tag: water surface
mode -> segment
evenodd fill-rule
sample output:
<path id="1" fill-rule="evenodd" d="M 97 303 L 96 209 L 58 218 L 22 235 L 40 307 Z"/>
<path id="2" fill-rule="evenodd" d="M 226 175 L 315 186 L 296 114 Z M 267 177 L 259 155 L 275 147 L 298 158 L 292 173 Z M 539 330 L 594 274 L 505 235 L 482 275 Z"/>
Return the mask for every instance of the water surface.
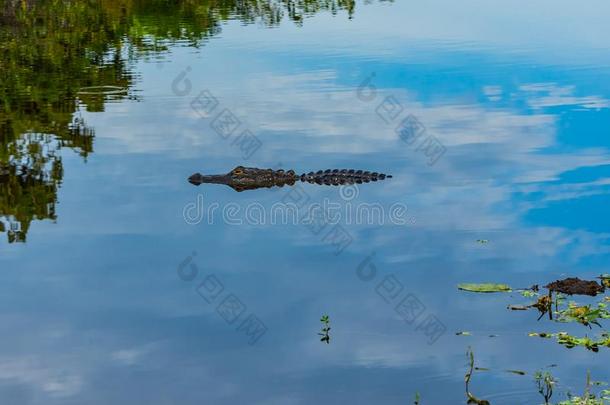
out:
<path id="1" fill-rule="evenodd" d="M 581 336 L 598 334 L 603 330 L 536 320 L 537 313 L 506 311 L 507 304 L 528 302 L 519 293 L 484 296 L 457 291 L 457 283 L 491 281 L 524 287 L 568 276 L 591 278 L 608 271 L 610 247 L 609 195 L 610 151 L 610 67 L 606 2 L 596 1 L 585 6 L 561 2 L 494 4 L 475 0 L 456 4 L 442 0 L 422 4 L 342 1 L 297 3 L 253 2 L 183 2 L 172 8 L 162 2 L 113 1 L 63 5 L 42 1 L 21 10 L 5 1 L 1 21 L 0 101 L 0 229 L 1 303 L 0 394 L 9 404 L 206 403 L 214 404 L 409 403 L 418 391 L 424 404 L 465 403 L 466 349 L 473 347 L 477 365 L 491 370 L 474 375 L 472 391 L 495 404 L 541 403 L 532 373 L 549 366 L 559 381 L 554 400 L 564 399 L 566 392 L 582 393 L 587 369 L 595 380 L 609 380 L 607 347 L 595 353 L 579 347 L 570 350 L 549 340 L 527 337 L 528 332 L 565 330 Z M 393 179 L 349 188 L 315 186 L 238 192 L 221 185 L 191 186 L 185 179 L 194 172 L 224 173 L 238 165 L 294 169 L 298 172 L 331 168 L 351 168 L 391 173 Z M 387 213 L 397 204 L 408 208 L 401 221 L 350 222 L 345 218 L 320 230 L 301 224 L 255 223 L 243 214 L 253 203 L 268 213 L 276 203 L 295 198 L 294 190 L 301 190 L 311 202 L 338 203 L 340 207 L 377 204 Z M 402 140 L 396 129 L 407 116 L 422 125 L 422 137 L 442 145 L 442 155 L 426 156 L 426 149 Z M 230 136 L 214 129 L 214 119 L 226 109 L 240 124 Z M 319 342 L 322 314 L 331 316 L 331 344 Z M 236 321 L 219 307 L 229 296 L 240 300 Z M 252 338 L 244 324 L 253 315 L 267 331 Z M 200 107 L 201 95 L 214 97 L 218 106 L 206 114 Z M 257 148 L 245 148 L 238 137 L 245 129 L 256 139 Z M 184 213 L 201 202 L 205 216 L 185 221 Z M 395 309 L 406 298 L 419 309 L 408 316 Z M 339 247 L 328 234 L 339 228 L 350 242 Z M 214 297 L 198 288 L 206 279 L 220 293 Z M 242 213 L 228 220 L 220 211 L 228 205 Z M 428 319 L 440 325 L 435 334 L 425 327 Z M 526 371 L 525 377 L 505 372 L 506 368 Z M 215 204 L 220 208 L 211 219 L 206 210 Z"/>

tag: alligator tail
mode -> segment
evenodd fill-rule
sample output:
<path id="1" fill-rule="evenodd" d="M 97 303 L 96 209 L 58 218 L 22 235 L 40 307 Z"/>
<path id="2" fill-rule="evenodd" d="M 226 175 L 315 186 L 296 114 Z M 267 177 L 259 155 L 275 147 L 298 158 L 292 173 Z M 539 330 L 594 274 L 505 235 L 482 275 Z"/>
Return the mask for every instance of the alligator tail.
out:
<path id="1" fill-rule="evenodd" d="M 373 182 L 393 177 L 382 173 L 349 169 L 328 169 L 323 171 L 305 173 L 300 176 L 300 181 L 305 182 L 338 186 L 348 184 L 359 184 Z"/>

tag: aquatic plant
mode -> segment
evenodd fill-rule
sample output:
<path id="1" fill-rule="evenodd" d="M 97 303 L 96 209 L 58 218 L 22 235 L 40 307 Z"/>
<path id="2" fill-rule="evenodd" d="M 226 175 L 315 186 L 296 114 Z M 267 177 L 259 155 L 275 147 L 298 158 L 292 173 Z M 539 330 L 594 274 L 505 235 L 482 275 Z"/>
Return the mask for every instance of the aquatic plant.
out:
<path id="1" fill-rule="evenodd" d="M 523 296 L 527 298 L 538 296 L 539 294 L 538 292 L 528 289 L 523 289 L 525 290 L 520 290 L 519 293 Z"/>
<path id="2" fill-rule="evenodd" d="M 610 390 L 603 390 L 597 395 L 591 392 L 592 386 L 604 386 L 608 383 L 596 381 L 591 381 L 590 372 L 587 371 L 585 390 L 583 395 L 577 396 L 572 395 L 569 391 L 567 394 L 568 400 L 557 403 L 557 405 L 607 405 L 610 398 Z M 538 389 L 538 391 L 544 398 L 544 405 L 549 405 L 554 392 L 554 388 L 558 382 L 550 372 L 537 371 L 534 375 L 534 380 Z"/>
<path id="3" fill-rule="evenodd" d="M 600 327 L 599 319 L 610 319 L 610 313 L 607 309 L 607 304 L 602 302 L 598 303 L 596 308 L 592 308 L 590 305 L 580 306 L 574 302 L 570 302 L 567 309 L 558 311 L 558 321 L 565 322 L 577 322 L 582 324 L 591 328 L 591 323 Z"/>
<path id="4" fill-rule="evenodd" d="M 610 318 L 610 312 L 608 308 L 609 297 L 605 296 L 598 302 L 594 304 L 582 305 L 572 301 L 566 303 L 566 295 L 579 294 L 594 296 L 600 292 L 604 291 L 609 275 L 601 275 L 602 284 L 592 281 L 583 280 L 576 278 L 568 278 L 556 281 L 547 285 L 548 294 L 539 296 L 534 303 L 527 305 L 508 305 L 507 309 L 524 311 L 534 308 L 540 312 L 539 321 L 546 313 L 550 321 L 563 322 L 576 322 L 592 329 L 592 324 L 602 328 L 601 320 Z M 580 346 L 597 353 L 601 347 L 610 347 L 610 335 L 605 330 L 598 338 L 592 338 L 587 336 L 577 337 L 564 332 L 550 333 L 545 332 L 537 333 L 530 333 L 529 336 L 536 336 L 544 338 L 555 338 L 558 343 L 568 348 Z M 457 286 L 461 290 L 485 293 L 494 292 L 521 291 L 521 295 L 528 297 L 537 296 L 539 288 L 537 284 L 527 289 L 513 289 L 505 284 L 481 283 L 483 284 L 463 283 Z M 460 331 L 455 334 L 461 336 L 468 336 L 470 332 Z"/>
<path id="5" fill-rule="evenodd" d="M 610 335 L 606 332 L 602 333 L 598 339 L 592 339 L 586 336 L 581 338 L 573 336 L 565 332 L 551 333 L 540 332 L 528 333 L 529 336 L 545 338 L 556 338 L 557 342 L 558 343 L 568 348 L 573 348 L 577 346 L 581 346 L 594 352 L 598 352 L 600 347 L 610 347 Z"/>
<path id="6" fill-rule="evenodd" d="M 537 302 L 530 306 L 538 309 L 540 313 L 539 320 L 547 313 L 549 314 L 549 319 L 552 320 L 552 307 L 553 301 L 551 295 L 546 295 L 538 298 Z"/>
<path id="7" fill-rule="evenodd" d="M 587 371 L 585 390 L 583 396 L 572 396 L 569 392 L 568 395 L 569 400 L 560 402 L 558 405 L 607 405 L 610 398 L 610 390 L 602 390 L 598 396 L 590 391 L 593 385 L 607 385 L 606 383 L 600 382 L 592 382 L 590 377 L 590 373 L 591 372 Z"/>
<path id="8" fill-rule="evenodd" d="M 601 282 L 604 287 L 610 289 L 610 274 L 603 274 L 599 277 L 601 280 Z"/>
<path id="9" fill-rule="evenodd" d="M 466 395 L 468 400 L 467 402 L 468 404 L 483 405 L 490 405 L 489 401 L 479 399 L 473 395 L 470 391 L 470 384 L 472 377 L 472 375 L 475 369 L 474 364 L 474 355 L 472 349 L 469 347 L 467 351 L 467 356 L 469 363 L 469 370 L 465 376 L 465 385 Z"/>
<path id="10" fill-rule="evenodd" d="M 550 372 L 537 371 L 534 375 L 534 380 L 537 386 L 539 392 L 543 397 L 545 401 L 545 405 L 550 404 L 550 400 L 553 394 L 553 388 L 556 383 L 556 381 Z"/>
<path id="11" fill-rule="evenodd" d="M 317 334 L 323 337 L 319 340 L 328 344 L 330 343 L 330 337 L 329 332 L 331 328 L 329 327 L 330 323 L 329 316 L 327 315 L 323 315 L 320 320 L 323 324 L 321 331 L 322 332 Z"/>

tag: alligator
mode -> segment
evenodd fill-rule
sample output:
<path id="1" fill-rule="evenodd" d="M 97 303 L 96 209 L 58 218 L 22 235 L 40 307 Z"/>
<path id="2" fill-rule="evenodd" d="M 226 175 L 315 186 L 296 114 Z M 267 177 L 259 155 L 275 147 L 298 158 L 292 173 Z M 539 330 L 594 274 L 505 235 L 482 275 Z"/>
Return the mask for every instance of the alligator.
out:
<path id="1" fill-rule="evenodd" d="M 204 183 L 223 184 L 227 185 L 239 192 L 246 190 L 251 190 L 261 188 L 282 187 L 286 185 L 291 186 L 300 181 L 322 185 L 336 186 L 348 184 L 359 184 L 373 182 L 393 177 L 382 173 L 349 169 L 329 169 L 306 173 L 299 175 L 293 170 L 278 170 L 253 168 L 238 166 L 226 174 L 218 175 L 204 175 L 196 173 L 189 177 L 188 181 L 194 185 L 199 185 Z"/>

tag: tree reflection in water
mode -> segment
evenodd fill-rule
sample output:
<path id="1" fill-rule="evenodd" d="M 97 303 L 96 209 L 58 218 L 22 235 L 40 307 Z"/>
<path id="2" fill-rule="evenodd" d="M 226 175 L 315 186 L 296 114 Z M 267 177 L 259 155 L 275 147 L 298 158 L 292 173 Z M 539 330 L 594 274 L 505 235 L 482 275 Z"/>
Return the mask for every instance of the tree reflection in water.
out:
<path id="1" fill-rule="evenodd" d="M 337 12 L 344 9 L 351 18 L 355 5 L 355 0 L 295 0 L 189 1 L 90 0 L 75 2 L 61 2 L 49 0 L 0 0 L 0 232 L 7 232 L 9 242 L 25 242 L 32 220 L 56 219 L 57 192 L 63 177 L 61 149 L 68 148 L 77 152 L 85 159 L 93 152 L 94 132 L 78 115 L 81 107 L 90 112 L 102 112 L 107 101 L 135 98 L 130 90 L 134 83 L 133 63 L 137 59 L 166 51 L 173 42 L 181 41 L 197 48 L 219 32 L 224 21 L 235 19 L 245 23 L 261 22 L 268 26 L 277 25 L 285 17 L 300 25 L 305 18 L 321 11 Z"/>

